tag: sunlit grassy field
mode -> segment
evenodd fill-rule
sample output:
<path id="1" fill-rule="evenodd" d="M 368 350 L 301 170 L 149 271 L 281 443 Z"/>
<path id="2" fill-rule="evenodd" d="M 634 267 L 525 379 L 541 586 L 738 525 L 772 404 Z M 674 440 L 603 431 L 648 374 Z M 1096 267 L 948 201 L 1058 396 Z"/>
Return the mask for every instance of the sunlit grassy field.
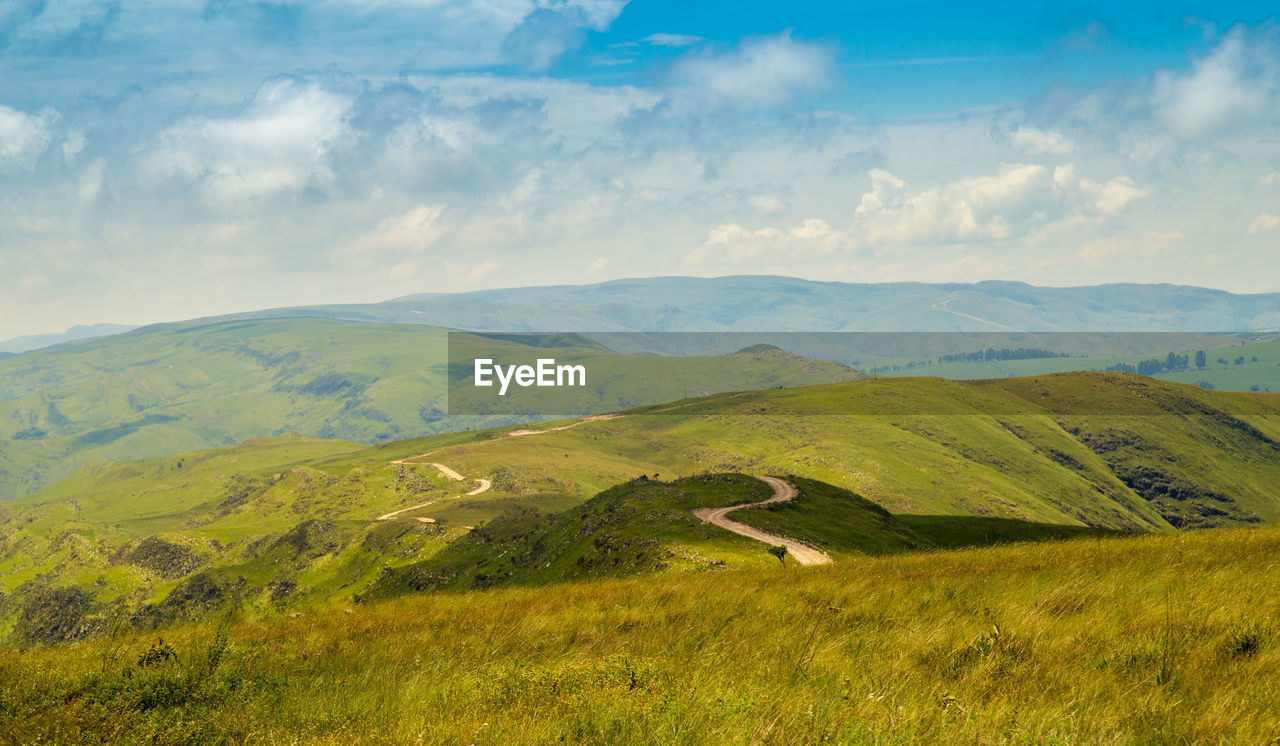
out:
<path id="1" fill-rule="evenodd" d="M 127 633 L 76 644 L 0 652 L 0 740 L 9 743 L 126 741 L 301 743 L 1090 743 L 1267 742 L 1280 736 L 1280 641 L 1277 637 L 1280 529 L 1263 528 L 1068 541 L 848 560 L 823 568 L 705 572 L 413 597 L 378 604 L 326 606 L 298 614 L 233 619 L 142 634 Z"/>

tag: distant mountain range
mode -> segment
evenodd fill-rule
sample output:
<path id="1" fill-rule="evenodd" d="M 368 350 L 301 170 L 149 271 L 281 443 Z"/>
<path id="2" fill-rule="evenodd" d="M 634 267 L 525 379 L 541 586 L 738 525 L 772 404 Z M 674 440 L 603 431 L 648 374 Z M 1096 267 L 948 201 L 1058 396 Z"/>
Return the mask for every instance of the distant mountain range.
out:
<path id="1" fill-rule="evenodd" d="M 1016 282 L 851 284 L 769 276 L 738 276 L 715 278 L 666 277 L 619 280 L 594 285 L 518 288 L 454 294 L 424 294 L 407 296 L 382 303 L 282 308 L 237 315 L 246 317 L 317 316 L 350 320 L 412 322 L 472 330 L 541 331 L 854 331 L 1002 332 L 1014 331 L 1255 332 L 1280 330 L 1280 293 L 1244 295 L 1190 286 L 1119 284 L 1064 288 L 1038 287 Z"/>
<path id="2" fill-rule="evenodd" d="M 0 342 L 0 360 L 27 351 L 49 347 L 70 342 L 79 341 L 117 334 L 129 331 L 137 327 L 117 324 L 100 323 L 89 325 L 77 325 L 60 334 L 46 334 L 21 336 Z"/>
<path id="3" fill-rule="evenodd" d="M 1280 294 L 1239 294 L 1197 287 L 1161 284 L 1115 284 L 1075 287 L 1038 287 L 1019 282 L 862 284 L 814 281 L 774 276 L 732 276 L 716 278 L 662 277 L 618 280 L 596 284 L 499 289 L 460 293 L 417 294 L 371 304 L 341 304 L 275 308 L 205 318 L 196 321 L 307 317 L 373 322 L 420 323 L 466 330 L 615 332 L 622 331 L 841 331 L 988 332 L 1119 331 L 1131 332 L 1280 332 Z M 0 353 L 14 353 L 124 332 L 135 327 L 114 324 L 75 326 L 63 334 L 26 336 L 0 342 Z"/>

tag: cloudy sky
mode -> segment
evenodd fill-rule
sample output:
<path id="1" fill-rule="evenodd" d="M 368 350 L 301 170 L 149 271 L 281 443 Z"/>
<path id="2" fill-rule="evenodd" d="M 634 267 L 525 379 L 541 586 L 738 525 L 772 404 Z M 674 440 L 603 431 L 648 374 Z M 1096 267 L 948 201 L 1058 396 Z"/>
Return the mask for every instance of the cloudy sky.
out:
<path id="1" fill-rule="evenodd" d="M 1124 281 L 1188 283 L 1245 292 L 1280 291 L 1280 34 L 1273 3 L 1125 4 L 1126 8 L 908 2 L 869 8 L 853 3 L 600 0 L 5 0 L 0 3 L 0 338 L 95 322 L 141 323 L 281 305 L 379 300 L 414 292 L 598 281 L 627 276 L 769 273 L 853 282 L 1017 280 L 1053 285 Z"/>

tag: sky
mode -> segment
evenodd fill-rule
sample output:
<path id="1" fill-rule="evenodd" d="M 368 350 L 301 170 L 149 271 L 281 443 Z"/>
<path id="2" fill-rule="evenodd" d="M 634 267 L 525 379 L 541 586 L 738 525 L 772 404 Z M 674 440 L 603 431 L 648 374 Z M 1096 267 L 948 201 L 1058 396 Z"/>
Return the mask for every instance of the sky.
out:
<path id="1" fill-rule="evenodd" d="M 1018 280 L 1046 286 L 1165 281 L 1245 292 L 1280 291 L 1280 32 L 1273 3 L 1133 3 L 1098 5 L 592 0 L 3 0 L 0 4 L 0 339 L 99 322 L 138 324 L 286 305 L 378 301 L 406 294 L 670 275 L 775 274 L 845 282 Z"/>

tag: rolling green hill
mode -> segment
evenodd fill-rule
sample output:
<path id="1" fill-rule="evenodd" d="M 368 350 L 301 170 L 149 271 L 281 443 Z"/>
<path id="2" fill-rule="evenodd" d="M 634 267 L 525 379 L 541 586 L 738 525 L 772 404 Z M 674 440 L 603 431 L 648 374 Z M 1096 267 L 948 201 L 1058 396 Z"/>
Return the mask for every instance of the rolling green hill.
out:
<path id="1" fill-rule="evenodd" d="M 292 433 L 373 443 L 495 423 L 528 421 L 538 417 L 452 418 L 446 414 L 447 331 L 426 325 L 361 323 L 318 319 L 277 319 L 161 326 L 0 360 L 0 499 L 13 498 L 54 482 L 79 466 L 105 460 L 139 459 L 238 443 L 247 438 Z M 847 380 L 860 374 L 841 364 L 804 360 L 782 352 L 671 358 L 613 354 L 590 340 L 570 335 L 559 339 L 553 352 L 565 361 L 592 359 L 595 372 L 605 381 L 622 369 L 644 383 L 616 391 L 604 385 L 576 398 L 583 411 L 604 411 L 719 391 Z M 474 345 L 490 354 L 535 357 L 546 352 L 521 340 L 472 337 Z"/>
<path id="2" fill-rule="evenodd" d="M 93 465 L 38 493 L 0 507 L 0 623 L 3 634 L 73 636 L 124 619 L 143 625 L 167 623 L 229 606 L 268 609 L 357 597 L 390 578 L 420 577 L 402 587 L 447 588 L 550 581 L 661 569 L 664 573 L 710 566 L 757 567 L 776 561 L 751 541 L 697 524 L 685 510 L 757 499 L 760 485 L 731 476 L 710 483 L 689 477 L 724 472 L 790 475 L 803 494 L 791 503 L 739 510 L 734 519 L 825 549 L 834 557 L 1070 535 L 1091 528 L 1141 532 L 1255 525 L 1280 521 L 1280 395 L 1215 392 L 1126 374 L 1061 374 L 1052 376 L 969 382 L 916 378 L 867 380 L 799 388 L 718 395 L 597 418 L 513 430 L 495 429 L 373 445 L 285 436 L 147 461 Z"/>
<path id="3" fill-rule="evenodd" d="M 762 501 L 771 490 L 757 479 L 738 474 L 709 474 L 663 482 L 642 478 L 608 489 L 581 505 L 551 516 L 528 509 L 507 512 L 456 541 L 429 559 L 387 571 L 359 597 L 366 602 L 419 592 L 541 584 L 659 572 L 768 567 L 776 561 L 759 541 L 731 534 L 697 519 L 691 510 Z M 838 559 L 960 546 L 1109 534 L 1107 530 L 965 516 L 896 516 L 855 493 L 814 480 L 790 476 L 800 494 L 788 502 L 734 511 L 732 519 L 780 536 L 798 537 Z"/>

